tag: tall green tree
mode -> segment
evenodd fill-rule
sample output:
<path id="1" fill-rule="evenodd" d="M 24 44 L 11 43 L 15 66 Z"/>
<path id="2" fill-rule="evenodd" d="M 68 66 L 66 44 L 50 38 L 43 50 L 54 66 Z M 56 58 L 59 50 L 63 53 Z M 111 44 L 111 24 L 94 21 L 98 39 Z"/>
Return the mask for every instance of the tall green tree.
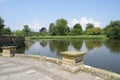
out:
<path id="1" fill-rule="evenodd" d="M 91 29 L 95 27 L 94 24 L 90 23 L 89 22 L 86 26 L 86 30 Z"/>
<path id="2" fill-rule="evenodd" d="M 24 27 L 22 31 L 24 32 L 24 36 L 30 36 L 31 30 L 28 25 L 24 25 L 23 27 Z"/>
<path id="3" fill-rule="evenodd" d="M 81 35 L 82 33 L 82 26 L 78 23 L 74 25 L 72 30 L 71 31 L 71 35 L 75 35 L 73 36 L 77 35 Z"/>
<path id="4" fill-rule="evenodd" d="M 56 22 L 56 27 L 57 35 L 64 36 L 62 35 L 67 35 L 69 31 L 69 27 L 67 25 L 68 23 L 66 22 L 68 21 L 62 18 L 60 20 L 59 18 Z"/>
<path id="5" fill-rule="evenodd" d="M 78 23 L 74 25 L 73 28 L 76 29 L 80 29 L 82 32 L 82 26 Z"/>
<path id="6" fill-rule="evenodd" d="M 90 35 L 94 34 L 93 33 L 92 28 L 96 27 L 93 25 L 95 24 L 90 23 L 89 22 L 86 26 L 85 34 Z"/>
<path id="7" fill-rule="evenodd" d="M 104 29 L 106 33 L 109 38 L 119 38 L 120 40 L 120 20 L 116 20 L 118 21 L 111 21 L 109 25 L 107 25 L 105 29 Z"/>
<path id="8" fill-rule="evenodd" d="M 3 29 L 5 25 L 4 26 L 4 21 L 0 16 L 0 37 L 2 34 L 2 29 Z"/>
<path id="9" fill-rule="evenodd" d="M 102 29 L 98 27 L 94 27 L 93 29 L 92 27 L 92 35 L 100 35 L 104 32 L 103 31 Z"/>
<path id="10" fill-rule="evenodd" d="M 49 27 L 49 34 L 53 36 L 57 34 L 57 32 L 56 27 L 54 23 L 51 23 Z"/>
<path id="11" fill-rule="evenodd" d="M 5 28 L 3 28 L 2 31 L 2 35 L 5 36 L 10 36 L 12 33 L 9 27 Z"/>

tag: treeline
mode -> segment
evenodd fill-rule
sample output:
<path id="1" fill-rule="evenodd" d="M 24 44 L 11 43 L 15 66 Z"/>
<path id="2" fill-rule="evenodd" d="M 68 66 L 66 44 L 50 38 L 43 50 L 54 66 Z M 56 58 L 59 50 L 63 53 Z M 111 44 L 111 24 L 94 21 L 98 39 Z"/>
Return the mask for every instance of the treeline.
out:
<path id="1" fill-rule="evenodd" d="M 106 27 L 102 29 L 102 28 L 95 26 L 93 25 L 95 24 L 89 23 L 86 25 L 86 29 L 84 31 L 82 28 L 81 24 L 78 23 L 76 24 L 71 28 L 68 26 L 68 24 L 67 20 L 63 19 L 64 18 L 58 19 L 57 19 L 55 23 L 51 23 L 49 26 L 49 28 L 47 31 L 46 27 L 42 27 L 39 31 L 40 32 L 35 32 L 30 29 L 29 26 L 30 25 L 24 25 L 22 30 L 18 30 L 11 32 L 10 28 L 9 27 L 5 28 L 4 26 L 4 22 L 0 16 L 0 35 L 9 35 L 13 34 L 11 35 L 27 36 L 72 36 L 87 35 L 107 35 L 107 37 L 112 38 L 120 38 L 120 20 L 115 21 L 111 21 L 107 26 L 106 24 Z"/>

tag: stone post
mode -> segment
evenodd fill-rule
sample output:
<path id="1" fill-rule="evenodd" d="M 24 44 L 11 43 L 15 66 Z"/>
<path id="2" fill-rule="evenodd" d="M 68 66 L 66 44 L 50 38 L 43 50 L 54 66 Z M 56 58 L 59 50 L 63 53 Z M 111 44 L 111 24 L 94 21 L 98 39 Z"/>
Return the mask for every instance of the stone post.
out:
<path id="1" fill-rule="evenodd" d="M 83 56 L 87 53 L 83 52 L 71 51 L 67 51 L 65 52 L 61 52 L 62 58 L 62 65 L 61 65 L 63 69 L 67 70 L 71 72 L 76 72 L 80 71 L 80 65 L 83 65 Z"/>
<path id="2" fill-rule="evenodd" d="M 15 55 L 16 51 L 16 46 L 3 46 L 5 47 L 1 47 L 3 51 L 2 56 L 9 57 L 11 57 Z"/>

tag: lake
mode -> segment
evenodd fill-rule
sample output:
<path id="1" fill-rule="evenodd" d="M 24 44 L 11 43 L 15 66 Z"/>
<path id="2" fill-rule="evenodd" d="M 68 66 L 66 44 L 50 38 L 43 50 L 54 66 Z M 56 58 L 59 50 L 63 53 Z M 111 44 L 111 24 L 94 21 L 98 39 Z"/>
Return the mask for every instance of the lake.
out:
<path id="1" fill-rule="evenodd" d="M 119 63 L 120 59 L 120 40 L 106 40 L 108 41 L 100 40 L 81 40 L 77 39 L 61 40 L 51 40 L 45 39 L 47 40 L 43 39 L 45 40 L 35 40 L 33 41 L 29 44 L 28 44 L 24 47 L 17 49 L 17 53 L 31 54 L 38 55 L 46 56 L 55 58 L 60 59 L 61 59 L 61 57 L 60 52 L 67 51 L 83 51 L 88 53 L 84 56 L 84 64 L 92 66 L 99 68 L 105 69 L 111 71 L 118 73 L 120 73 L 120 61 Z"/>

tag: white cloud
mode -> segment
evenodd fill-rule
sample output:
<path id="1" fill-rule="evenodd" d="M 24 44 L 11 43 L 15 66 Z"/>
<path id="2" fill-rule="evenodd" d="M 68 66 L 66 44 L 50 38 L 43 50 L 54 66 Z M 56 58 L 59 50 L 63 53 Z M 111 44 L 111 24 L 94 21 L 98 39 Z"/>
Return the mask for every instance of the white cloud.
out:
<path id="1" fill-rule="evenodd" d="M 77 24 L 78 23 L 80 22 L 76 19 L 73 19 L 72 24 L 73 25 Z"/>
<path id="2" fill-rule="evenodd" d="M 31 23 L 33 24 L 28 24 L 30 28 L 34 31 L 39 31 L 40 27 L 40 22 L 36 20 Z"/>
<path id="3" fill-rule="evenodd" d="M 82 26 L 83 30 L 85 30 L 86 26 L 87 23 L 91 23 L 95 25 L 95 27 L 101 27 L 101 22 L 97 21 L 92 18 L 83 17 L 79 20 L 77 19 L 73 19 L 72 24 L 72 26 L 76 24 L 76 23 L 80 23 Z"/>

